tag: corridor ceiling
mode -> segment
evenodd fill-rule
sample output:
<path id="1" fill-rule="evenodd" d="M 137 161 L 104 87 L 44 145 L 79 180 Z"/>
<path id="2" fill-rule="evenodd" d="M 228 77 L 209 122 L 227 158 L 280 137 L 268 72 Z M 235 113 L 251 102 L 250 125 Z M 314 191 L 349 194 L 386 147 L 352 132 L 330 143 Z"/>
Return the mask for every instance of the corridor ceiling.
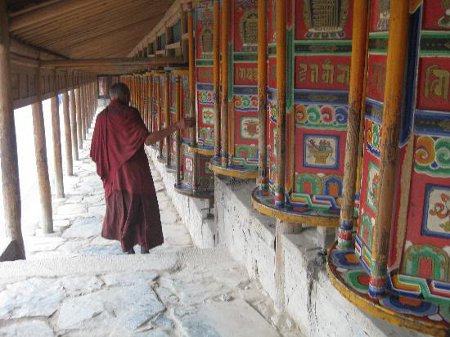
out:
<path id="1" fill-rule="evenodd" d="M 130 52 L 158 23 L 175 0 L 36 0 L 32 1 L 22 0 L 7 0 L 7 6 L 11 37 L 21 42 L 69 59 L 117 58 L 127 56 Z"/>

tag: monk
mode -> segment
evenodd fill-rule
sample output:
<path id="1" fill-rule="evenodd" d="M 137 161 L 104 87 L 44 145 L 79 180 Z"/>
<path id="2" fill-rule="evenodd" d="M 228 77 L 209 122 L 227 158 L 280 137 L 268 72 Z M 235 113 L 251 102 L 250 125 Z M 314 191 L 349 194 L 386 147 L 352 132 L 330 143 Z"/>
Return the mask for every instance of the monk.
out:
<path id="1" fill-rule="evenodd" d="M 160 141 L 178 129 L 192 126 L 193 122 L 189 120 L 182 120 L 163 130 L 150 134 L 136 109 L 129 106 L 130 96 L 129 88 L 124 83 L 117 83 L 112 86 L 109 93 L 112 102 L 97 116 L 91 147 L 90 156 L 96 164 L 97 173 L 102 180 L 105 192 L 106 209 L 101 236 L 107 239 L 120 241 L 123 252 L 134 254 L 134 246 L 138 243 L 141 247 L 141 253 L 148 253 L 150 249 L 163 243 L 163 236 L 158 203 L 154 185 L 147 158 L 144 149 L 144 144 L 149 145 Z"/>

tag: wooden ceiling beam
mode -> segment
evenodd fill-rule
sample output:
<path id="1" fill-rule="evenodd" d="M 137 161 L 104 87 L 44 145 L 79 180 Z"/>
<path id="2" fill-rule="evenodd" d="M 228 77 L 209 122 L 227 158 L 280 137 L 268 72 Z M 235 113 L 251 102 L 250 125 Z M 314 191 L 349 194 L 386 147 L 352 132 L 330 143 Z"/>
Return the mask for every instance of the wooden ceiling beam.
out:
<path id="1" fill-rule="evenodd" d="M 65 34 L 58 36 L 59 37 L 53 36 L 45 41 L 42 42 L 49 47 L 55 47 L 56 49 L 64 43 L 71 45 L 77 44 L 85 40 L 89 40 L 98 36 L 102 36 L 112 32 L 120 31 L 120 29 L 125 29 L 141 23 L 145 21 L 149 24 L 156 22 L 160 19 L 161 15 L 158 12 L 156 15 L 152 15 L 145 11 L 140 10 L 137 8 L 134 10 L 129 12 L 131 19 L 125 19 L 123 13 L 115 13 L 115 15 L 111 15 L 111 19 L 114 23 L 108 22 L 99 17 L 99 18 L 91 23 L 86 23 L 81 30 L 65 30 Z"/>
<path id="2" fill-rule="evenodd" d="M 45 7 L 39 8 L 33 11 L 28 12 L 21 15 L 14 16 L 10 18 L 9 26 L 10 32 L 13 32 L 31 25 L 41 22 L 45 21 L 49 21 L 63 14 L 65 14 L 86 6 L 92 5 L 92 0 L 62 0 L 64 1 L 57 2 L 51 5 Z"/>
<path id="3" fill-rule="evenodd" d="M 35 58 L 57 58 L 68 59 L 68 57 L 66 56 L 50 50 L 32 45 L 27 43 L 22 42 L 14 38 L 10 38 L 10 51 L 20 55 Z"/>
<path id="4" fill-rule="evenodd" d="M 154 59 L 142 58 L 137 59 L 129 58 L 109 58 L 87 59 L 55 60 L 41 61 L 41 66 L 44 68 L 72 68 L 95 67 L 120 66 L 140 67 L 144 67 L 167 66 L 173 64 L 182 64 L 184 60 L 180 57 L 163 57 L 159 58 L 152 58 Z"/>
<path id="5" fill-rule="evenodd" d="M 32 11 L 54 4 L 63 0 L 50 0 L 33 6 L 30 6 L 23 9 L 13 12 L 8 13 L 8 15 L 10 18 L 25 14 Z"/>
<path id="6" fill-rule="evenodd" d="M 112 35 L 108 35 L 72 48 L 69 45 L 66 49 L 67 53 L 73 57 L 71 58 L 86 58 L 92 56 L 92 52 L 100 53 L 103 56 L 118 52 L 124 55 L 135 46 L 137 42 L 143 34 L 142 31 L 146 26 L 145 22 L 134 27 Z"/>
<path id="7" fill-rule="evenodd" d="M 120 26 L 119 28 L 114 27 L 114 29 L 108 30 L 102 30 L 96 34 L 88 34 L 83 35 L 83 38 L 78 39 L 74 41 L 73 39 L 69 40 L 71 41 L 69 48 L 74 48 L 85 45 L 87 43 L 94 41 L 98 41 L 98 39 L 109 36 L 112 34 L 116 34 L 123 31 L 145 23 L 149 24 L 158 18 L 152 17 L 141 20 L 137 22 L 133 22 L 129 24 L 124 26 Z"/>
<path id="8" fill-rule="evenodd" d="M 56 27 L 61 27 L 61 23 L 64 22 L 64 30 L 70 29 L 74 27 L 79 27 L 80 23 L 80 19 L 84 18 L 90 15 L 97 15 L 104 11 L 105 6 L 108 6 L 108 1 L 103 0 L 92 4 L 92 5 L 79 8 L 71 12 L 66 13 L 62 13 L 54 18 L 50 21 L 39 21 L 14 31 L 14 33 L 25 37 L 38 35 L 51 33 L 56 31 L 53 29 Z M 115 5 L 115 0 L 110 0 L 109 5 Z"/>

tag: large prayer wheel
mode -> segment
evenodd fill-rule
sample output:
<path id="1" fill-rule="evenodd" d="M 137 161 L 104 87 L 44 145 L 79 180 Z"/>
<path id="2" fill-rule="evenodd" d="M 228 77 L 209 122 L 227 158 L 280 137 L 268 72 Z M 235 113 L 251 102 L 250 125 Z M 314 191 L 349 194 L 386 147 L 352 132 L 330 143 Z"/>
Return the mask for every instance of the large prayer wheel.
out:
<path id="1" fill-rule="evenodd" d="M 291 223 L 299 223 L 314 226 L 338 227 L 340 204 L 343 190 L 344 156 L 347 130 L 348 108 L 348 95 L 350 72 L 353 1 L 286 1 L 285 10 L 278 8 L 280 2 L 273 0 L 267 0 L 266 20 L 260 26 L 266 28 L 267 44 L 266 50 L 267 64 L 267 87 L 260 87 L 260 92 L 267 92 L 267 108 L 265 121 L 267 133 L 259 149 L 266 152 L 266 157 L 260 159 L 267 162 L 267 169 L 260 171 L 259 186 L 254 190 L 252 198 L 254 207 L 263 214 Z"/>
<path id="2" fill-rule="evenodd" d="M 258 103 L 257 86 L 258 82 L 257 59 L 258 24 L 257 1 L 235 0 L 221 1 L 220 38 L 221 64 L 214 64 L 218 75 L 220 65 L 221 86 L 220 97 L 210 97 L 221 101 L 217 103 L 215 109 L 220 116 L 215 127 L 215 137 L 220 137 L 220 141 L 216 143 L 216 154 L 211 163 L 211 169 L 217 174 L 245 179 L 256 179 L 258 166 L 258 139 L 260 131 L 258 117 Z M 211 110 L 206 109 L 202 114 L 203 119 L 213 121 Z M 209 41 L 210 30 L 206 29 L 202 33 L 203 41 Z M 212 81 L 213 72 L 209 71 L 204 76 Z M 198 56 L 206 54 L 202 48 Z M 214 17 L 212 13 L 206 16 L 210 18 Z"/>
<path id="3" fill-rule="evenodd" d="M 196 124 L 195 128 L 181 132 L 177 146 L 177 154 L 179 158 L 179 164 L 177 168 L 177 181 L 175 187 L 177 192 L 197 198 L 212 199 L 214 195 L 214 177 L 209 168 L 209 162 L 214 153 L 214 120 L 215 114 L 213 102 L 213 78 L 212 74 L 213 38 L 213 24 L 212 17 L 213 1 L 207 1 L 197 2 L 187 16 L 187 33 L 189 41 L 188 60 L 189 66 L 188 70 L 173 70 L 172 73 L 179 92 L 174 102 L 179 101 L 177 105 L 177 113 L 180 118 L 186 117 L 195 119 Z M 196 39 L 194 43 L 194 31 Z"/>
<path id="4" fill-rule="evenodd" d="M 359 23 L 361 40 L 354 39 L 352 67 L 357 64 L 359 44 L 368 40 L 368 51 L 362 55 L 367 69 L 367 79 L 364 86 L 362 117 L 363 144 L 362 149 L 362 165 L 358 168 L 362 183 L 356 187 L 360 196 L 358 213 L 355 219 L 341 213 L 339 241 L 330 251 L 328 257 L 328 271 L 334 285 L 349 300 L 366 312 L 394 323 L 436 336 L 448 336 L 450 325 L 450 134 L 447 127 L 450 114 L 448 85 L 450 77 L 448 46 L 441 44 L 449 38 L 446 8 L 438 1 L 427 0 L 423 1 L 372 1 L 368 7 L 365 1 L 355 0 L 355 17 L 360 18 L 370 13 L 368 21 Z M 356 236 L 353 235 L 353 224 L 356 228 Z M 348 118 L 356 118 L 356 113 Z"/>

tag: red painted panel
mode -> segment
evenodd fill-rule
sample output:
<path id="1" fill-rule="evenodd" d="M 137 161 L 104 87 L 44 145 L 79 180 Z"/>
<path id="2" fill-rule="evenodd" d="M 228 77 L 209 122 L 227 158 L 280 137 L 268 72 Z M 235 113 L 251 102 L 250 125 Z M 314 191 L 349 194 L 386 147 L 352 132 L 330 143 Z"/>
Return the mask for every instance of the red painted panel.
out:
<path id="1" fill-rule="evenodd" d="M 443 111 L 450 111 L 450 63 L 447 58 L 441 58 L 435 57 L 431 58 L 425 57 L 420 60 L 419 70 L 418 91 L 418 109 L 425 109 Z"/>
<path id="2" fill-rule="evenodd" d="M 390 0 L 371 0 L 370 19 L 370 32 L 384 31 L 388 31 L 389 13 L 389 8 Z"/>
<path id="3" fill-rule="evenodd" d="M 295 171 L 299 173 L 328 174 L 326 175 L 343 175 L 344 165 L 346 131 L 326 130 L 320 130 L 300 128 L 296 128 L 295 137 Z M 322 135 L 324 139 L 328 139 L 331 141 L 336 140 L 337 144 L 333 147 L 336 152 L 333 153 L 335 163 L 334 167 L 326 168 L 328 167 L 324 164 L 314 164 L 321 161 L 319 160 L 314 161 L 311 157 L 311 165 L 307 165 L 307 161 L 305 159 L 307 155 L 306 151 L 308 146 L 312 146 L 308 141 L 314 142 L 314 137 L 320 138 Z M 320 146 L 320 144 L 314 144 L 316 147 Z"/>
<path id="4" fill-rule="evenodd" d="M 300 89 L 333 90 L 347 90 L 350 77 L 350 57 L 346 56 L 323 55 L 307 56 L 303 55 L 295 58 L 295 88 Z"/>
<path id="5" fill-rule="evenodd" d="M 243 38 L 244 31 L 249 29 L 244 25 L 254 25 L 253 29 L 257 27 L 257 1 L 253 0 L 234 0 L 234 11 L 233 26 L 235 34 L 234 35 L 234 50 L 238 52 L 243 51 L 257 51 L 257 44 L 251 45 L 252 46 L 245 45 L 245 42 Z M 257 39 L 257 35 L 253 37 Z"/>
<path id="6" fill-rule="evenodd" d="M 443 1 L 435 0 L 433 1 L 425 1 L 424 5 L 423 16 L 423 29 L 430 30 L 450 30 L 450 3 L 447 1 Z"/>
<path id="7" fill-rule="evenodd" d="M 367 92 L 367 97 L 383 102 L 384 98 L 385 79 L 386 73 L 386 63 L 387 57 L 384 55 L 378 55 L 370 54 L 368 62 L 368 69 Z"/>
<path id="8" fill-rule="evenodd" d="M 234 83 L 237 85 L 249 85 L 256 86 L 258 81 L 257 63 L 235 63 L 234 66 Z"/>
<path id="9" fill-rule="evenodd" d="M 268 43 L 275 43 L 276 41 L 276 0 L 267 0 L 267 9 L 268 7 L 267 14 L 267 25 Z"/>
<path id="10" fill-rule="evenodd" d="M 295 35 L 297 40 L 314 39 L 351 39 L 353 4 L 353 0 L 341 1 L 336 0 L 318 1 L 309 1 L 310 4 L 305 4 L 305 0 L 295 0 L 296 5 L 295 12 L 296 19 L 295 23 L 296 27 Z M 318 15 L 314 15 L 314 9 L 322 14 L 320 17 L 323 20 L 317 20 Z M 330 15 L 326 16 L 322 13 L 328 13 Z"/>
<path id="11" fill-rule="evenodd" d="M 268 63 L 268 86 L 271 88 L 275 88 L 277 87 L 276 74 L 276 58 L 269 58 Z"/>
<path id="12" fill-rule="evenodd" d="M 259 127 L 256 125 L 258 124 L 257 113 L 252 113 L 235 111 L 235 144 L 254 145 L 258 145 L 258 139 L 257 139 L 259 132 L 258 133 Z"/>
<path id="13" fill-rule="evenodd" d="M 213 83 L 213 68 L 211 67 L 198 67 L 197 70 L 197 82 L 202 83 Z"/>
<path id="14" fill-rule="evenodd" d="M 212 58 L 212 53 L 206 54 L 202 47 L 206 45 L 212 46 L 213 22 L 213 1 L 201 1 L 197 6 L 196 11 L 197 15 L 196 26 L 194 27 L 196 39 L 195 38 L 196 48 L 196 58 L 200 59 L 205 58 L 209 59 Z M 206 30 L 207 34 L 203 35 Z"/>

